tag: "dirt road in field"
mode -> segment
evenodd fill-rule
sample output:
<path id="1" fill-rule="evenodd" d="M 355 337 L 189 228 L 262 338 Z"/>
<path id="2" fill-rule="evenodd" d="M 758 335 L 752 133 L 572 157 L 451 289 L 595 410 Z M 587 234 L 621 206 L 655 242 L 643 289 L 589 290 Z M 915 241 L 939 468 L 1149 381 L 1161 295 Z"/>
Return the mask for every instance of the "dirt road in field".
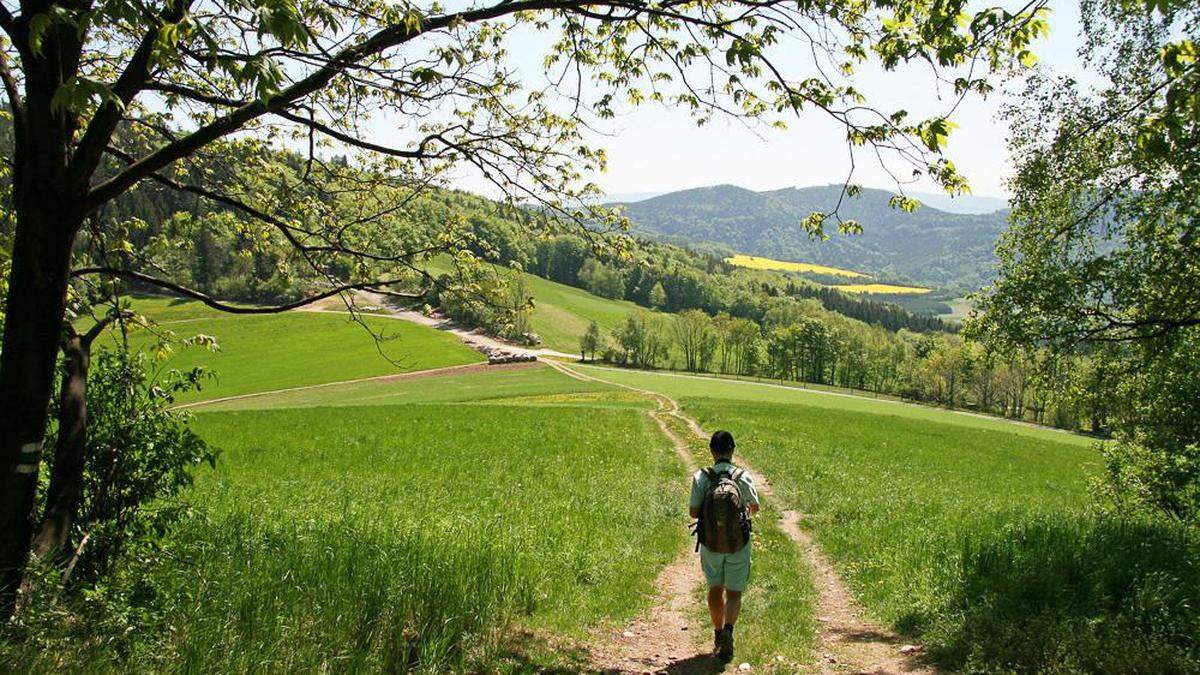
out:
<path id="1" fill-rule="evenodd" d="M 781 507 L 780 529 L 801 549 L 818 592 L 816 612 L 819 621 L 816 660 L 805 668 L 806 672 L 888 674 L 937 672 L 920 660 L 919 648 L 904 644 L 892 631 L 866 618 L 832 565 L 809 534 L 800 527 L 801 513 Z M 698 561 L 690 550 L 665 569 L 658 579 L 658 598 L 646 617 L 595 651 L 597 667 L 604 673 L 711 673 L 720 671 L 720 664 L 703 652 L 709 645 L 700 641 L 709 635 L 707 622 L 696 628 L 697 635 L 685 640 L 679 637 L 683 630 L 676 622 L 697 614 L 695 589 L 702 581 Z M 563 363 L 548 361 L 551 366 L 576 379 L 606 383 L 654 397 L 659 406 L 651 414 L 691 472 L 697 468 L 685 441 L 672 430 L 667 418 L 677 419 L 697 437 L 706 441 L 708 437 L 696 420 L 683 413 L 677 402 L 660 393 L 623 384 L 580 372 Z M 768 499 L 776 501 L 770 481 L 760 473 L 759 492 Z M 658 645 L 669 645 L 673 642 L 681 645 L 665 657 Z M 750 670 L 771 670 L 775 664 L 750 664 Z M 656 653 L 653 659 L 646 660 L 647 651 Z M 737 659 L 730 668 L 740 667 Z M 682 653 L 692 649 L 690 658 Z"/>
<path id="2" fill-rule="evenodd" d="M 405 321 L 441 330 L 455 335 L 469 346 L 503 350 L 515 354 L 568 359 L 579 359 L 580 355 L 544 348 L 523 346 L 488 335 L 478 330 L 469 330 L 458 326 L 448 319 L 428 316 L 417 311 L 399 308 L 390 304 L 385 296 L 366 292 L 358 292 L 356 300 L 379 310 L 369 312 L 358 309 L 357 314 L 364 317 L 368 316 Z M 355 314 L 347 309 L 345 304 L 334 298 L 323 303 L 307 306 L 294 311 L 299 311 L 354 316 Z"/>
<path id="3" fill-rule="evenodd" d="M 592 651 L 593 668 L 602 673 L 618 674 L 633 673 L 669 673 L 675 675 L 689 675 L 718 672 L 722 666 L 708 651 L 711 647 L 707 625 L 697 625 L 694 619 L 696 608 L 695 592 L 703 580 L 696 556 L 689 545 L 673 562 L 663 569 L 656 581 L 656 594 L 654 603 L 644 615 L 612 634 L 601 636 L 599 644 Z M 682 464 L 692 473 L 699 469 L 685 440 L 672 429 L 669 420 L 680 415 L 677 404 L 668 397 L 651 392 L 633 389 L 654 399 L 658 407 L 649 413 L 661 432 L 671 443 Z M 577 380 L 607 383 L 607 381 L 583 374 L 559 362 L 548 360 L 546 364 Z"/>

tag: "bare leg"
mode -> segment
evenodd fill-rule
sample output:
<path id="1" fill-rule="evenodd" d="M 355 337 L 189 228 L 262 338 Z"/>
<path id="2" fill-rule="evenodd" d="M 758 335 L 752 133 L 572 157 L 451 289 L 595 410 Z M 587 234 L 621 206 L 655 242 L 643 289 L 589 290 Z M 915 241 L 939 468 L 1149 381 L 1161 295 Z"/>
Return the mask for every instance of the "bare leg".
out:
<path id="1" fill-rule="evenodd" d="M 719 630 L 723 628 L 726 614 L 725 588 L 719 585 L 710 587 L 707 596 L 707 602 L 710 612 L 711 619 L 715 630 Z"/>
<path id="2" fill-rule="evenodd" d="M 738 617 L 740 610 L 742 595 L 741 591 L 725 590 L 724 609 L 724 623 L 729 624 L 734 624 Z M 710 599 L 710 609 L 712 605 Z"/>

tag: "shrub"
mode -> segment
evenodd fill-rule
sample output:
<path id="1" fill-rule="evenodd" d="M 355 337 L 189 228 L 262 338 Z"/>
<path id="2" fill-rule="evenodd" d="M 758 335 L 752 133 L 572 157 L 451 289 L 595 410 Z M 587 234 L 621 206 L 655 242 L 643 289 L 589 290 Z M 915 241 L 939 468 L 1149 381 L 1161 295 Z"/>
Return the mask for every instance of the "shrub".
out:
<path id="1" fill-rule="evenodd" d="M 170 409 L 176 395 L 199 385 L 196 373 L 173 373 L 158 382 L 151 377 L 149 356 L 117 349 L 101 349 L 95 355 L 88 381 L 88 420 L 83 491 L 72 540 L 79 542 L 83 536 L 89 537 L 74 571 L 77 576 L 95 581 L 109 571 L 127 549 L 159 537 L 178 516 L 182 505 L 168 501 L 191 482 L 190 470 L 200 463 L 215 463 L 215 452 L 189 427 L 187 415 Z"/>
<path id="2" fill-rule="evenodd" d="M 1106 505 L 1116 512 L 1146 511 L 1165 515 L 1194 525 L 1200 522 L 1200 444 L 1190 444 L 1179 450 L 1156 448 L 1137 440 L 1126 437 L 1102 447 L 1105 471 L 1093 486 Z"/>

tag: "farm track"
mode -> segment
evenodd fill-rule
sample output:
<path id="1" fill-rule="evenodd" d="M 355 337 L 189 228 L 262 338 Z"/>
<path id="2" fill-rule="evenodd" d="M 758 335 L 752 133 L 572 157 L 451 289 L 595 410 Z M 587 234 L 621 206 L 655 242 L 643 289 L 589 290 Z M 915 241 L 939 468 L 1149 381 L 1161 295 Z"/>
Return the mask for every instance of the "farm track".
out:
<path id="1" fill-rule="evenodd" d="M 702 575 L 691 547 L 685 549 L 659 575 L 655 583 L 656 593 L 655 602 L 645 614 L 613 635 L 606 637 L 604 643 L 592 650 L 592 667 L 599 672 L 613 675 L 629 673 L 665 673 L 673 675 L 692 675 L 720 671 L 720 663 L 706 651 L 698 636 L 707 636 L 706 630 L 692 630 L 692 616 L 695 611 L 695 591 L 702 581 Z M 656 393 L 625 387 L 654 398 L 658 407 L 649 413 L 663 435 L 670 441 L 675 452 L 690 473 L 699 469 L 685 441 L 671 427 L 667 419 L 679 416 L 678 406 L 671 398 Z M 556 361 L 546 360 L 548 365 L 573 379 L 611 384 L 604 380 L 580 373 Z"/>
<path id="2" fill-rule="evenodd" d="M 456 335 L 461 340 L 471 346 L 480 346 L 508 351 L 516 354 L 571 359 L 579 359 L 580 355 L 543 348 L 526 347 L 488 335 L 477 329 L 469 330 L 455 325 L 452 321 L 430 317 L 416 311 L 393 308 L 385 306 L 384 312 L 375 313 L 359 312 L 357 316 L 387 319 L 404 321 L 433 328 Z M 320 307 L 308 307 L 295 310 L 304 312 L 352 317 L 357 315 L 347 310 Z"/>
<path id="3" fill-rule="evenodd" d="M 758 491 L 780 507 L 779 527 L 803 553 L 817 590 L 818 643 L 816 663 L 810 664 L 810 672 L 882 674 L 903 673 L 936 673 L 935 669 L 920 661 L 915 653 L 901 653 L 901 639 L 888 629 L 866 618 L 832 565 L 811 536 L 800 527 L 801 514 L 779 504 L 769 480 L 759 473 L 762 480 Z M 691 592 L 701 581 L 697 563 L 689 550 L 664 570 L 658 581 L 658 601 L 641 621 L 644 632 L 625 631 L 614 642 L 599 649 L 597 665 L 603 673 L 715 673 L 713 658 L 704 656 L 671 660 L 666 665 L 645 661 L 645 649 L 632 649 L 626 642 L 655 641 L 672 636 L 678 643 L 679 627 L 658 622 L 658 617 L 680 617 L 679 565 L 691 567 L 694 578 L 684 598 L 690 603 L 695 601 Z M 605 383 L 634 391 L 655 399 L 659 405 L 651 414 L 664 434 L 669 438 L 690 472 L 696 470 L 696 464 L 685 441 L 672 431 L 665 418 L 672 417 L 684 424 L 698 439 L 707 440 L 707 435 L 696 420 L 685 414 L 676 401 L 660 393 L 581 373 L 562 363 L 547 360 L 551 366 L 576 379 Z M 624 660 L 612 662 L 610 654 L 624 655 Z"/>

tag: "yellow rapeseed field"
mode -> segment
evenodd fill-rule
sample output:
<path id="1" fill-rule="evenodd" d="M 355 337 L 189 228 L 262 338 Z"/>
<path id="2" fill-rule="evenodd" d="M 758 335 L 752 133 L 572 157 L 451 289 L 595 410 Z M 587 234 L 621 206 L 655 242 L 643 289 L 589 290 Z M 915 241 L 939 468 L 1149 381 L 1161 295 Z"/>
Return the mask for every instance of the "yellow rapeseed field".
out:
<path id="1" fill-rule="evenodd" d="M 869 284 L 860 284 L 834 285 L 829 287 L 849 293 L 872 294 L 924 294 L 930 292 L 931 289 L 921 287 L 903 286 L 875 283 Z"/>
<path id="2" fill-rule="evenodd" d="M 732 265 L 754 269 L 773 270 L 820 274 L 842 276 L 850 278 L 865 278 L 867 275 L 858 272 L 815 264 L 774 260 L 769 258 L 738 254 L 725 259 Z"/>

